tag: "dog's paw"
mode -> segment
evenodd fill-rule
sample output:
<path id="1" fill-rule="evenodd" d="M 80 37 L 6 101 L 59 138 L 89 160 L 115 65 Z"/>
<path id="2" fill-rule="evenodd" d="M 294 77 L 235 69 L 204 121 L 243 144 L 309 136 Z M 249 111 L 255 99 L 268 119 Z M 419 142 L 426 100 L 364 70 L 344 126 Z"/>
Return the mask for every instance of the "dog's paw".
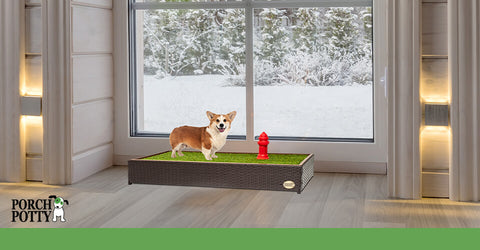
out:
<path id="1" fill-rule="evenodd" d="M 176 154 L 174 153 L 172 153 L 171 156 L 171 158 L 176 158 Z"/>
<path id="2" fill-rule="evenodd" d="M 218 158 L 218 156 L 214 155 L 210 156 L 213 158 Z"/>
<path id="3" fill-rule="evenodd" d="M 181 157 L 185 155 L 184 154 L 180 152 L 177 154 Z"/>

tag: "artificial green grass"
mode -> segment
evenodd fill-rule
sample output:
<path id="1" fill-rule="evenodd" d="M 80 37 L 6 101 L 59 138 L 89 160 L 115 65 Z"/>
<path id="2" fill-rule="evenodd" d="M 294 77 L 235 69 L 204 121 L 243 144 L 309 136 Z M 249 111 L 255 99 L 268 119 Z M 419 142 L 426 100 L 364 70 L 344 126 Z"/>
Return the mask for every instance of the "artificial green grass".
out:
<path id="1" fill-rule="evenodd" d="M 298 165 L 309 155 L 305 154 L 269 154 L 269 159 L 265 160 L 260 160 L 256 159 L 257 154 L 253 153 L 215 153 L 218 157 L 211 160 L 212 161 L 207 161 L 204 156 L 201 152 L 183 152 L 185 156 L 178 156 L 178 154 L 176 158 L 171 158 L 171 152 L 164 152 L 166 153 L 159 154 L 144 158 L 142 159 L 148 160 L 171 161 L 182 161 L 205 162 L 211 162 L 234 163 L 247 163 L 270 164 L 295 165 Z"/>

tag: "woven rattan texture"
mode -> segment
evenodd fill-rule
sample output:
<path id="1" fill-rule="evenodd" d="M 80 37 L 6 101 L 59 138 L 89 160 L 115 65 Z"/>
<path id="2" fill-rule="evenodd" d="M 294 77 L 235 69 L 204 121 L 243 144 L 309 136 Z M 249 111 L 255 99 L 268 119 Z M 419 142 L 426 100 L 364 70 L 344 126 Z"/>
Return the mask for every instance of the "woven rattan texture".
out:
<path id="1" fill-rule="evenodd" d="M 211 187 L 266 190 L 301 192 L 313 175 L 313 156 L 305 164 L 309 169 L 303 170 L 303 166 L 295 165 L 270 165 L 227 163 L 183 162 L 146 160 L 130 160 L 128 165 L 128 178 L 129 184 L 150 184 L 167 185 L 188 186 Z M 295 187 L 291 189 L 284 188 L 283 184 L 286 180 L 295 182 Z"/>
<path id="2" fill-rule="evenodd" d="M 314 159 L 312 155 L 308 161 L 307 160 L 303 166 L 302 180 L 301 191 L 302 191 L 313 177 L 314 173 Z"/>

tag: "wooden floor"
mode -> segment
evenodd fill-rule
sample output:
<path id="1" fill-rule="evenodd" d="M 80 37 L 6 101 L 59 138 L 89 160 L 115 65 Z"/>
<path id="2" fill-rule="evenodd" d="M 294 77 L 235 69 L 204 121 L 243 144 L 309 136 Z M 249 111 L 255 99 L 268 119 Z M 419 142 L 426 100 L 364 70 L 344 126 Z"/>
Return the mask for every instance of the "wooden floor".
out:
<path id="1" fill-rule="evenodd" d="M 322 227 L 480 227 L 480 203 L 454 202 L 444 199 L 400 200 L 388 199 L 386 175 L 340 174 L 316 174 L 302 194 L 285 192 L 166 186 L 146 185 L 127 185 L 127 167 L 112 167 L 76 184 L 68 186 L 49 186 L 32 182 L 16 184 L 12 183 L 0 183 L 0 227 L 162 227 Z M 12 199 L 45 199 L 52 194 L 63 197 L 70 202 L 65 208 L 66 222 L 38 222 L 12 223 Z"/>

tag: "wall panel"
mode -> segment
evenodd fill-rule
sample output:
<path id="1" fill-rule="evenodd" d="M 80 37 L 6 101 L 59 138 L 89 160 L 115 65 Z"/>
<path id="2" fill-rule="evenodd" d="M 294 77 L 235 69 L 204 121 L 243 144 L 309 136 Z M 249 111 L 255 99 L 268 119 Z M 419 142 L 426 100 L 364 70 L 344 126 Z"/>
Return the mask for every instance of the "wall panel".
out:
<path id="1" fill-rule="evenodd" d="M 72 132 L 73 136 L 72 147 L 73 154 L 72 163 L 72 182 L 76 182 L 87 177 L 112 165 L 113 153 L 113 143 L 112 145 L 114 127 L 113 116 L 113 30 L 113 13 L 111 9 L 113 4 L 112 0 L 74 0 L 71 5 L 72 13 L 71 23 L 72 29 L 72 52 L 71 56 L 72 66 L 72 98 L 73 119 Z"/>
<path id="2" fill-rule="evenodd" d="M 83 4 L 91 6 L 95 6 L 98 7 L 111 9 L 112 7 L 112 0 L 74 0 L 73 3 L 76 4 Z"/>
<path id="3" fill-rule="evenodd" d="M 113 64 L 112 55 L 108 54 L 102 54 L 100 55 L 81 55 L 73 56 L 72 60 L 73 72 L 73 98 L 74 104 L 84 102 L 90 101 L 102 98 L 113 97 Z"/>
<path id="4" fill-rule="evenodd" d="M 80 6 L 76 6 L 74 5 L 72 9 L 72 23 L 73 53 L 112 53 L 113 49 L 112 38 L 113 34 L 112 11 L 104 9 Z"/>
<path id="5" fill-rule="evenodd" d="M 73 151 L 74 155 L 95 147 L 111 142 L 113 138 L 113 103 L 112 99 L 108 99 L 95 102 L 73 106 Z"/>

